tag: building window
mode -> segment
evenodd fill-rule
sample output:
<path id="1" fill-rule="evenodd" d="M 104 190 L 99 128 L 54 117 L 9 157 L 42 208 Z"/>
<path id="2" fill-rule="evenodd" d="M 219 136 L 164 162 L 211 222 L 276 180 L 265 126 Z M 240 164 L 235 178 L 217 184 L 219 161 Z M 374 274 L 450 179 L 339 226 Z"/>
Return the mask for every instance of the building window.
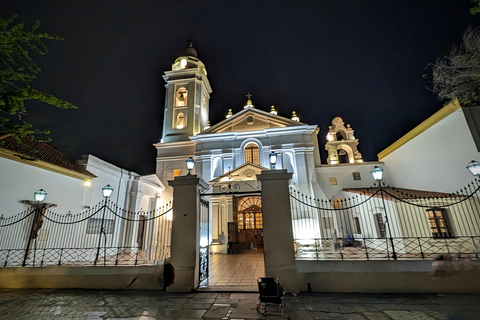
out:
<path id="1" fill-rule="evenodd" d="M 433 208 L 426 211 L 428 221 L 431 231 L 433 238 L 446 238 L 451 237 L 451 233 L 447 222 L 446 211 L 440 208 Z"/>
<path id="2" fill-rule="evenodd" d="M 176 128 L 179 129 L 183 129 L 184 127 L 184 115 L 183 113 L 179 113 L 177 117 Z"/>
<path id="3" fill-rule="evenodd" d="M 384 238 L 386 237 L 385 226 L 382 215 L 381 213 L 376 213 L 374 215 L 377 226 L 378 233 L 380 238 Z"/>
<path id="4" fill-rule="evenodd" d="M 362 233 L 361 230 L 360 224 L 359 217 L 354 217 L 354 222 L 355 234 L 360 234 Z"/>
<path id="5" fill-rule="evenodd" d="M 323 225 L 324 229 L 334 229 L 333 217 L 324 217 L 323 220 Z"/>
<path id="6" fill-rule="evenodd" d="M 361 180 L 361 177 L 360 172 L 354 172 L 352 173 L 353 177 L 353 180 Z"/>
<path id="7" fill-rule="evenodd" d="M 262 214 L 260 213 L 256 213 L 255 215 L 255 219 L 256 229 L 260 229 L 263 228 L 263 221 Z"/>
<path id="8" fill-rule="evenodd" d="M 174 169 L 173 172 L 173 178 L 177 177 L 181 175 L 181 170 L 179 169 Z"/>
<path id="9" fill-rule="evenodd" d="M 186 88 L 185 87 L 181 87 L 177 90 L 176 95 L 176 101 L 175 105 L 178 106 L 185 106 L 187 105 L 188 97 L 188 92 Z"/>
<path id="10" fill-rule="evenodd" d="M 92 218 L 88 220 L 88 222 L 86 232 L 86 234 L 100 234 L 101 231 L 102 219 Z M 103 227 L 105 234 L 113 234 L 114 226 L 114 220 L 108 219 L 104 219 L 103 226 Z"/>
<path id="11" fill-rule="evenodd" d="M 243 230 L 244 228 L 244 218 L 243 214 L 238 214 L 238 230 Z"/>
<path id="12" fill-rule="evenodd" d="M 260 165 L 259 148 L 255 143 L 248 143 L 245 147 L 244 151 L 245 153 L 245 162 L 249 162 Z"/>

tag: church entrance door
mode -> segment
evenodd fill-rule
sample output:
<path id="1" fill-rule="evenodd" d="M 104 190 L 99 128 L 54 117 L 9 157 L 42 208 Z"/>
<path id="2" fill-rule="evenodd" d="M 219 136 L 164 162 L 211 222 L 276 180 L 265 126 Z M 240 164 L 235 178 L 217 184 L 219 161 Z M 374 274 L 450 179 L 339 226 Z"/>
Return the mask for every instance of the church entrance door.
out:
<path id="1" fill-rule="evenodd" d="M 246 196 L 235 198 L 233 218 L 237 226 L 237 239 L 239 246 L 239 253 L 248 251 L 253 252 L 254 250 L 263 249 L 263 222 L 262 211 L 261 196 Z"/>

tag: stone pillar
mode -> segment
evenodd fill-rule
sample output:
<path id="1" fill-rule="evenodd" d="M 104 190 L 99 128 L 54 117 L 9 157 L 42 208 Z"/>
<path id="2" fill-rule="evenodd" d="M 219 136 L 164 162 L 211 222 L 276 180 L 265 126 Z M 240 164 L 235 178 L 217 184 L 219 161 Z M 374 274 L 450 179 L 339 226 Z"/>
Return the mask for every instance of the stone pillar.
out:
<path id="1" fill-rule="evenodd" d="M 294 248 L 293 230 L 288 186 L 293 173 L 287 173 L 287 170 L 267 170 L 256 176 L 262 185 L 262 205 L 265 261 L 265 273 L 267 277 L 278 277 L 280 281 L 289 293 L 299 293 L 299 288 L 297 278 L 297 273 Z"/>
<path id="2" fill-rule="evenodd" d="M 166 289 L 170 292 L 189 292 L 197 287 L 199 278 L 199 235 L 200 197 L 199 186 L 207 187 L 206 183 L 195 175 L 178 176 L 173 180 L 168 181 L 169 186 L 173 187 L 173 215 L 171 245 L 171 263 L 175 269 L 175 283 Z"/>

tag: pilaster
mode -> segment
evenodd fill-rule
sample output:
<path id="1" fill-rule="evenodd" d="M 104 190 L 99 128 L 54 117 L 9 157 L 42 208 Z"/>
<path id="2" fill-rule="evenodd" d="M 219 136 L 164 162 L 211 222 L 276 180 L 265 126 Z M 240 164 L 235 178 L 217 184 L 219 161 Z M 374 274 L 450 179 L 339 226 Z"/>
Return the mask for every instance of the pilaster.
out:
<path id="1" fill-rule="evenodd" d="M 295 257 L 293 231 L 288 187 L 292 174 L 287 172 L 287 170 L 265 170 L 259 175 L 257 175 L 257 179 L 262 182 L 262 205 L 264 241 L 265 263 L 265 273 L 267 277 L 278 277 L 288 292 L 297 293 L 299 290 Z"/>
<path id="2" fill-rule="evenodd" d="M 166 289 L 170 292 L 189 292 L 197 287 L 199 276 L 198 262 L 199 260 L 199 221 L 200 209 L 199 186 L 207 187 L 206 183 L 195 175 L 178 176 L 173 180 L 168 181 L 169 186 L 173 187 L 173 214 L 172 227 L 171 250 L 171 262 L 175 270 L 175 283 Z"/>

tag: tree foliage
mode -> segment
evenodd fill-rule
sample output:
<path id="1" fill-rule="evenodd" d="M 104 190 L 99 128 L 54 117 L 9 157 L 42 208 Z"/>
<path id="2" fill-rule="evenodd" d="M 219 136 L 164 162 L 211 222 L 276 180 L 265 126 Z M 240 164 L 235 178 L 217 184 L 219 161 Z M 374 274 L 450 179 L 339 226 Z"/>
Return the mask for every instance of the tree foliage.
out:
<path id="1" fill-rule="evenodd" d="M 27 114 L 27 109 L 25 103 L 28 100 L 37 100 L 63 109 L 76 108 L 76 106 L 68 102 L 61 100 L 50 94 L 35 89 L 31 85 L 41 70 L 31 57 L 32 53 L 43 55 L 48 52 L 45 40 L 63 40 L 62 38 L 50 35 L 39 31 L 40 22 L 36 22 L 30 30 L 25 30 L 24 24 L 15 21 L 17 17 L 15 16 L 5 20 L 0 18 L 0 134 L 10 134 L 18 140 L 24 137 L 34 137 L 35 139 L 46 140 L 45 135 L 50 131 L 41 131 L 34 129 L 32 124 L 23 120 L 22 117 Z"/>
<path id="2" fill-rule="evenodd" d="M 438 95 L 439 99 L 449 101 L 458 98 L 459 102 L 464 105 L 480 105 L 480 32 L 478 28 L 474 30 L 468 30 L 464 33 L 462 46 L 453 47 L 449 54 L 441 58 L 437 59 L 436 63 L 432 65 L 433 83 L 432 91 Z"/>
<path id="3" fill-rule="evenodd" d="M 470 1 L 475 4 L 474 5 L 471 9 L 470 7 L 470 12 L 472 15 L 476 15 L 476 14 L 480 13 L 480 0 L 472 0 Z"/>

